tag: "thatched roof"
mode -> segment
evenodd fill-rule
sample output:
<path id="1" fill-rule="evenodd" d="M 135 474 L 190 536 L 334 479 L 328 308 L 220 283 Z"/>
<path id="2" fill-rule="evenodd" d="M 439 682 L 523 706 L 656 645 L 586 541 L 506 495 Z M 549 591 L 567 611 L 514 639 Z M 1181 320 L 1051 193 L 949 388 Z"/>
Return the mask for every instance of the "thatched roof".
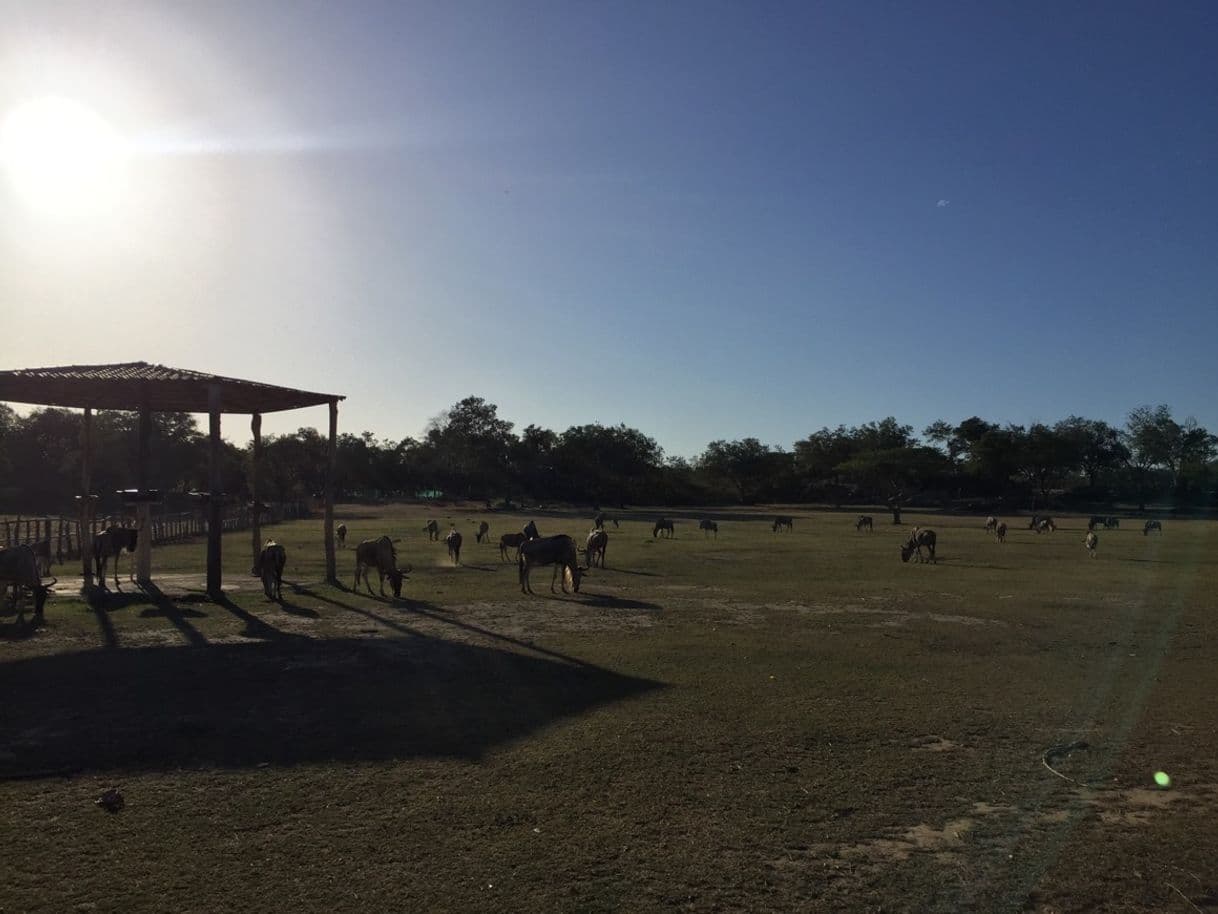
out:
<path id="1" fill-rule="evenodd" d="M 265 413 L 319 405 L 343 399 L 340 395 L 307 391 L 141 362 L 101 365 L 68 366 L 0 371 L 0 401 L 63 407 L 126 410 L 174 411 L 200 413 L 209 412 L 209 389 L 219 386 L 222 412 L 244 414 Z"/>

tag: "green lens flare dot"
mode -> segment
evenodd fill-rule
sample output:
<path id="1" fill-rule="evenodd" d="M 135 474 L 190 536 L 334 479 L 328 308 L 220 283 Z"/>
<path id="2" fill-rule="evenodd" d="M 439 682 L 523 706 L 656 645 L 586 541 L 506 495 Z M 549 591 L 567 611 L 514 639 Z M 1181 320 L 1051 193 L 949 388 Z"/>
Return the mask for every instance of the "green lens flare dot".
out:
<path id="1" fill-rule="evenodd" d="M 1157 785 L 1162 788 L 1166 788 L 1170 786 L 1171 782 L 1171 777 L 1165 772 L 1159 771 L 1154 774 L 1154 780 Z"/>

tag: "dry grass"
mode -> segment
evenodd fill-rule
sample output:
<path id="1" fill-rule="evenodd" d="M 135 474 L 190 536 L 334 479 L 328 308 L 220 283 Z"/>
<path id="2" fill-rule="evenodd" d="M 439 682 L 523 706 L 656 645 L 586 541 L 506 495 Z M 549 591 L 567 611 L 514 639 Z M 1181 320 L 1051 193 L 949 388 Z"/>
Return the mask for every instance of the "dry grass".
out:
<path id="1" fill-rule="evenodd" d="M 266 601 L 249 571 L 249 534 L 226 537 L 227 604 L 201 598 L 202 543 L 155 550 L 160 590 L 116 593 L 88 602 L 57 593 L 39 631 L 0 616 L 4 710 L 0 718 L 0 834 L 6 854 L 0 911 L 770 911 L 1071 911 L 1218 910 L 1218 735 L 1215 523 L 1173 521 L 1160 539 L 1133 529 L 1101 532 L 1098 559 L 1086 558 L 1083 519 L 1065 519 L 1056 534 L 1037 536 L 1015 521 L 1004 546 L 982 532 L 983 519 L 906 517 L 907 527 L 855 533 L 852 514 L 795 512 L 794 533 L 774 535 L 762 515 L 719 511 L 720 537 L 707 539 L 679 511 L 674 541 L 651 539 L 652 514 L 632 516 L 610 534 L 607 571 L 589 574 L 579 597 L 548 597 L 519 594 L 514 568 L 472 537 L 478 511 L 352 508 L 343 512 L 351 542 L 383 533 L 404 537 L 398 551 L 414 568 L 400 603 L 321 584 L 320 522 L 298 522 L 267 530 L 289 549 L 283 607 Z M 915 522 L 939 531 L 938 565 L 901 565 L 896 545 Z M 421 531 L 429 516 L 469 533 L 459 569 Z M 1082 739 L 1090 746 L 1054 764 L 1081 786 L 1056 778 L 1040 764 L 1046 748 Z M 586 533 L 586 518 L 537 516 L 542 532 Z M 126 808 L 111 816 L 92 803 L 109 786 L 124 793 Z M 527 518 L 490 514 L 492 541 Z M 339 568 L 349 588 L 354 555 L 347 549 Z M 1170 790 L 1153 788 L 1155 770 L 1172 774 Z"/>

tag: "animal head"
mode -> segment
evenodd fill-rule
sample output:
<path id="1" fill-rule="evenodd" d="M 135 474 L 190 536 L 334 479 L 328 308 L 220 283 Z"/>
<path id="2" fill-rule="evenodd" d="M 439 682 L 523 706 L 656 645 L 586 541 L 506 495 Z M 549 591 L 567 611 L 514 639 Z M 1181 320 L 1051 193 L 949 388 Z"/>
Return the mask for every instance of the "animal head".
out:
<path id="1" fill-rule="evenodd" d="M 389 578 L 394 597 L 401 598 L 402 583 L 404 578 L 404 573 L 400 570 L 395 569 L 389 573 Z"/>
<path id="2" fill-rule="evenodd" d="M 911 539 L 900 547 L 902 562 L 907 563 L 917 548 L 911 537 Z"/>

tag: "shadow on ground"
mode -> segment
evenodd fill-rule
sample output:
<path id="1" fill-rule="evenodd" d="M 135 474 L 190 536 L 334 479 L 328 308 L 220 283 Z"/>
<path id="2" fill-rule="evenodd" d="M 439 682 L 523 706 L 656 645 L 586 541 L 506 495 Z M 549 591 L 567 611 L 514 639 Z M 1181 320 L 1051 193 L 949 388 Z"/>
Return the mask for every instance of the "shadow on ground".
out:
<path id="1" fill-rule="evenodd" d="M 237 767 L 420 757 L 453 757 L 476 760 L 493 747 L 599 705 L 645 694 L 663 685 L 550 655 L 460 643 L 411 632 L 411 637 L 388 639 L 271 639 L 253 642 L 101 650 L 24 659 L 2 665 L 7 695 L 23 697 L 8 704 L 0 725 L 0 778 L 51 776 L 85 770 L 158 770 L 182 767 Z"/>

